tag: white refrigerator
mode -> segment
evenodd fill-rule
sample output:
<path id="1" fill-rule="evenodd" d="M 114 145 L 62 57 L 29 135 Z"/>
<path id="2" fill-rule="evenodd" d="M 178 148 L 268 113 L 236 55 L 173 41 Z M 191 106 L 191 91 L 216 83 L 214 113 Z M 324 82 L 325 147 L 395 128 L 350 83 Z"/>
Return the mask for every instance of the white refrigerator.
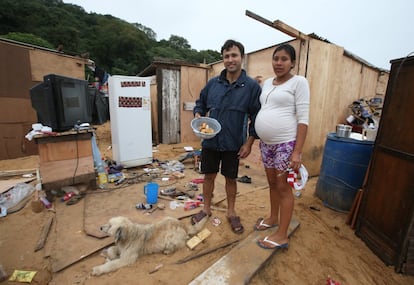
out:
<path id="1" fill-rule="evenodd" d="M 113 160 L 127 168 L 152 163 L 152 136 L 151 113 L 150 88 L 150 77 L 124 76 L 114 75 L 109 78 L 108 83 L 108 89 L 111 130 L 112 148 Z"/>

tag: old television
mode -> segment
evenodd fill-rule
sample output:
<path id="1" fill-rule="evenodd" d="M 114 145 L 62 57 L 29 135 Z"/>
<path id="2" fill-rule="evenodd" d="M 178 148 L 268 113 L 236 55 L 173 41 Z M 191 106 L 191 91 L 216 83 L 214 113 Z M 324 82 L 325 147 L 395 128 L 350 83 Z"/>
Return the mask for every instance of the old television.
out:
<path id="1" fill-rule="evenodd" d="M 44 76 L 43 81 L 32 87 L 30 90 L 31 103 L 37 114 L 38 122 L 45 126 L 51 127 L 53 131 L 60 132 L 66 131 L 72 129 L 75 125 L 83 123 L 90 123 L 92 119 L 92 111 L 89 102 L 88 81 L 56 74 L 49 74 Z"/>

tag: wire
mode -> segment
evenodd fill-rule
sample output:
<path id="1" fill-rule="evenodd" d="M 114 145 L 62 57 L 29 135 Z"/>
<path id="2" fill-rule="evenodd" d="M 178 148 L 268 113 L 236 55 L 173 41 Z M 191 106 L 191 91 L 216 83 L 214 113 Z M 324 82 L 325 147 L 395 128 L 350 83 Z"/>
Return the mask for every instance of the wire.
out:
<path id="1" fill-rule="evenodd" d="M 75 179 L 79 164 L 79 148 L 78 141 L 79 129 L 77 129 L 76 132 L 77 132 L 75 136 L 76 138 L 75 142 L 76 144 L 76 164 L 74 172 L 72 178 L 72 185 L 75 184 Z"/>

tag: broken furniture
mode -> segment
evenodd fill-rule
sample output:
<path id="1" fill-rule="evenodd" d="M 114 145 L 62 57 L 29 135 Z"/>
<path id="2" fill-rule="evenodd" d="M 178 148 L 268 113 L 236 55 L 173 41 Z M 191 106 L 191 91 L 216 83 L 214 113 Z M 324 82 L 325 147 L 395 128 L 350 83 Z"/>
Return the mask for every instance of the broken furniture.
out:
<path id="1" fill-rule="evenodd" d="M 364 185 L 360 209 L 357 220 L 356 233 L 367 245 L 385 264 L 394 266 L 396 271 L 414 276 L 414 193 L 413 184 L 414 162 L 414 129 L 412 125 L 413 118 L 414 92 L 413 78 L 414 74 L 414 56 L 391 61 L 391 72 L 378 131 L 368 172 L 366 185 Z"/>
<path id="2" fill-rule="evenodd" d="M 39 166 L 42 185 L 45 190 L 55 189 L 74 184 L 83 183 L 96 186 L 96 176 L 95 174 L 91 140 L 93 135 L 93 130 L 75 130 L 58 133 L 36 135 L 34 139 L 38 147 L 40 165 Z"/>

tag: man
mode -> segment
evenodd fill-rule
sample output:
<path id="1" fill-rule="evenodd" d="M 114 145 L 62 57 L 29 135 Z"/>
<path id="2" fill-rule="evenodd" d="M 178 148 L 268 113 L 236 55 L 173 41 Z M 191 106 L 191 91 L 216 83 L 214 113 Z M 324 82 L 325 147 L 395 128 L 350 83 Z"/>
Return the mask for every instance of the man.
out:
<path id="1" fill-rule="evenodd" d="M 211 216 L 211 204 L 215 181 L 219 168 L 225 179 L 225 187 L 227 198 L 227 218 L 234 233 L 243 233 L 244 228 L 235 210 L 237 187 L 236 179 L 238 175 L 239 159 L 245 158 L 250 154 L 252 145 L 257 137 L 254 127 L 255 118 L 260 108 L 259 96 L 261 92 L 261 87 L 254 79 L 250 78 L 242 68 L 242 64 L 245 56 L 244 47 L 241 43 L 233 40 L 227 40 L 221 49 L 222 58 L 225 69 L 216 77 L 210 79 L 202 90 L 193 111 L 195 117 L 208 116 L 214 118 L 221 123 L 221 131 L 214 138 L 202 140 L 201 171 L 205 175 L 203 186 L 204 205 L 203 210 L 192 216 L 192 223 L 197 223 L 207 216 Z"/>

